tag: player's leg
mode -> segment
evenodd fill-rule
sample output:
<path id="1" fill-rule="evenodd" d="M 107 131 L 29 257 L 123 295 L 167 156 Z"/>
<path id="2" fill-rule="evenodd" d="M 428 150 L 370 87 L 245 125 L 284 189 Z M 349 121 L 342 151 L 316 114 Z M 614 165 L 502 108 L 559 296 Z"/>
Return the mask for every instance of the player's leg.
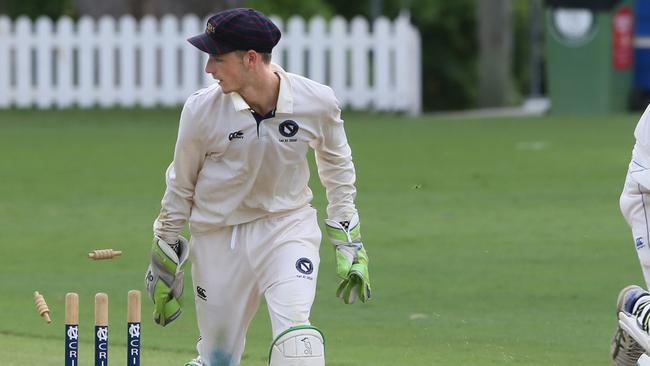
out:
<path id="1" fill-rule="evenodd" d="M 633 240 L 647 287 L 650 288 L 650 231 L 649 227 L 650 219 L 650 191 L 635 181 L 632 174 L 628 173 L 620 200 L 620 208 L 623 215 L 631 228 Z"/>
<path id="2" fill-rule="evenodd" d="M 637 286 L 628 286 L 622 290 L 619 296 L 619 327 L 634 340 L 640 349 L 641 353 L 646 352 L 635 363 L 631 360 L 625 364 L 634 365 L 650 365 L 650 359 L 647 355 L 650 350 L 650 293 Z"/>
<path id="3" fill-rule="evenodd" d="M 255 276 L 246 257 L 244 245 L 230 247 L 233 232 L 231 228 L 218 231 L 192 237 L 192 275 L 198 324 L 200 337 L 197 347 L 200 358 L 194 362 L 212 366 L 234 366 L 239 365 L 244 348 L 246 332 L 259 304 L 260 291 L 255 281 Z"/>
<path id="4" fill-rule="evenodd" d="M 620 198 L 620 208 L 622 213 L 632 230 L 632 235 L 646 284 L 650 283 L 650 248 L 648 245 L 648 220 L 650 216 L 648 196 L 644 188 L 637 183 L 628 172 L 623 191 Z M 617 322 L 617 328 L 612 339 L 610 353 L 614 365 L 619 366 L 632 365 L 636 365 L 636 360 L 643 352 L 642 348 L 634 338 L 622 327 Z M 626 295 L 630 290 L 640 288 L 637 286 L 629 286 L 622 290 L 619 295 L 617 303 L 617 316 L 624 306 L 624 299 Z M 633 171 L 632 164 L 629 171 Z"/>
<path id="5" fill-rule="evenodd" d="M 317 266 L 315 257 L 309 250 L 304 250 L 303 246 L 296 243 L 288 243 L 279 248 L 279 253 L 284 253 L 286 260 L 278 258 L 280 263 L 284 262 L 286 266 L 293 265 L 295 274 L 289 275 L 280 275 L 277 281 L 267 288 L 265 295 L 272 326 L 273 340 L 269 354 L 269 366 L 276 366 L 324 366 L 324 339 L 320 330 L 310 324 L 309 317 L 315 295 Z"/>
<path id="6" fill-rule="evenodd" d="M 299 365 L 304 366 L 324 366 L 324 341 L 321 332 L 310 324 L 309 318 L 311 307 L 315 298 L 318 269 L 320 261 L 319 252 L 321 233 L 317 223 L 315 210 L 309 206 L 286 216 L 267 220 L 257 227 L 260 233 L 267 232 L 269 239 L 266 244 L 257 248 L 261 260 L 256 263 L 269 312 L 274 340 L 269 353 L 271 366 Z"/>
<path id="7" fill-rule="evenodd" d="M 621 290 L 617 299 L 616 313 L 619 320 L 617 328 L 611 343 L 610 353 L 614 366 L 635 366 L 638 359 L 644 352 L 643 347 L 639 344 L 634 336 L 629 325 L 624 322 L 630 320 L 623 314 L 631 314 L 636 300 L 645 292 L 641 287 L 634 285 L 630 285 Z"/>

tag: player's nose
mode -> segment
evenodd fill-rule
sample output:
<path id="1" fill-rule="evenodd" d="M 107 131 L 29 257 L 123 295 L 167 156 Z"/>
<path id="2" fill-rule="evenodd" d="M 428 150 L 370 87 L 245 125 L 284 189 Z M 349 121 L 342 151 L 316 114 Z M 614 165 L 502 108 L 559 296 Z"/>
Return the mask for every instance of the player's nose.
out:
<path id="1" fill-rule="evenodd" d="M 205 72 L 210 74 L 214 74 L 216 72 L 215 67 L 215 62 L 213 61 L 209 58 L 206 63 L 205 66 Z"/>

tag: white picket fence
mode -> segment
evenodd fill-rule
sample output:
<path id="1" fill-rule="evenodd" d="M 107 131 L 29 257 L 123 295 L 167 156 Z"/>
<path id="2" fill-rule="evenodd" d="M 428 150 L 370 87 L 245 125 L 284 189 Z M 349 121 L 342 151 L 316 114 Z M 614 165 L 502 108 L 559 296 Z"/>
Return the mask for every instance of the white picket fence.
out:
<path id="1" fill-rule="evenodd" d="M 181 104 L 194 91 L 215 81 L 204 70 L 205 55 L 186 42 L 187 37 L 203 32 L 205 21 L 195 16 L 186 16 L 181 19 L 167 15 L 160 20 L 147 16 L 138 21 L 129 15 L 118 19 L 103 17 L 96 21 L 85 16 L 75 22 L 65 16 L 54 22 L 44 16 L 33 22 L 25 17 L 13 21 L 0 15 L 0 107 L 41 108 L 136 106 L 151 107 L 158 105 L 169 106 Z M 403 111 L 415 116 L 421 112 L 421 45 L 419 33 L 411 24 L 407 13 L 392 21 L 381 17 L 372 24 L 362 18 L 356 18 L 349 22 L 338 16 L 328 22 L 319 16 L 306 21 L 299 17 L 292 17 L 285 23 L 273 17 L 283 34 L 280 44 L 274 49 L 273 60 L 288 70 L 332 86 L 342 104 L 353 109 L 369 109 L 381 111 Z"/>

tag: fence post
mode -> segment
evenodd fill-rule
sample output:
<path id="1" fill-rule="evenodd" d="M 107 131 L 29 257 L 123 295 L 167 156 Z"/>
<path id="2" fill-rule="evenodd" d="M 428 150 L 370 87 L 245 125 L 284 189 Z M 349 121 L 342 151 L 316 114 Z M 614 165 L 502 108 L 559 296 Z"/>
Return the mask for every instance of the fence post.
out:
<path id="1" fill-rule="evenodd" d="M 371 99 L 369 83 L 369 73 L 370 61 L 368 56 L 369 46 L 369 40 L 368 23 L 366 19 L 361 17 L 355 17 L 351 23 L 351 31 L 349 36 L 351 47 L 351 70 L 347 71 L 351 73 L 351 84 L 350 91 L 352 97 L 347 101 L 354 109 L 368 108 Z"/>
<path id="2" fill-rule="evenodd" d="M 298 74 L 303 75 L 305 74 L 304 65 L 304 53 L 305 47 L 303 35 L 305 34 L 305 22 L 301 17 L 293 16 L 288 20 L 287 29 L 284 35 L 286 38 L 286 43 L 291 46 L 288 49 L 288 58 L 287 71 Z"/>
<path id="3" fill-rule="evenodd" d="M 178 73 L 177 53 L 179 46 L 179 41 L 180 35 L 178 29 L 178 25 L 177 18 L 168 14 L 162 18 L 160 31 L 162 48 L 161 57 L 161 70 L 162 84 L 160 87 L 161 93 L 159 101 L 163 106 L 172 106 L 177 103 L 176 88 Z"/>
<path id="4" fill-rule="evenodd" d="M 200 51 L 196 50 L 197 49 L 184 40 L 201 32 L 201 26 L 199 18 L 193 15 L 188 15 L 183 18 L 182 23 L 181 32 L 183 35 L 183 46 L 181 47 L 182 59 L 182 86 L 177 97 L 179 101 L 183 101 L 201 85 L 201 77 L 203 66 L 200 61 L 202 60 Z"/>
<path id="5" fill-rule="evenodd" d="M 12 99 L 10 93 L 10 76 L 11 74 L 10 51 L 11 24 L 9 18 L 5 16 L 0 16 L 0 108 L 6 108 L 10 106 Z"/>
<path id="6" fill-rule="evenodd" d="M 65 16 L 59 19 L 56 24 L 56 55 L 55 57 L 57 81 L 54 96 L 54 101 L 55 105 L 62 108 L 71 106 L 74 102 L 73 79 L 73 69 L 74 65 L 73 58 L 73 53 L 75 42 L 75 35 L 73 29 L 74 26 L 72 21 L 69 17 Z"/>
<path id="7" fill-rule="evenodd" d="M 78 44 L 78 85 L 76 98 L 77 102 L 80 107 L 90 107 L 94 105 L 96 101 L 95 94 L 96 94 L 95 73 L 95 55 L 96 47 L 95 24 L 91 17 L 84 16 L 79 21 L 77 31 L 79 43 Z"/>
<path id="8" fill-rule="evenodd" d="M 347 22 L 341 16 L 335 16 L 330 23 L 331 45 L 337 45 L 337 47 L 330 48 L 330 65 L 331 86 L 343 106 L 348 99 L 347 84 L 348 45 L 346 41 L 347 37 Z"/>
<path id="9" fill-rule="evenodd" d="M 394 47 L 390 30 L 391 25 L 389 20 L 384 17 L 379 17 L 374 21 L 372 47 L 373 55 L 373 88 L 374 92 L 373 97 L 374 103 L 374 108 L 379 111 L 386 111 L 392 109 L 392 101 L 391 92 L 394 88 L 390 81 L 393 79 L 394 71 L 391 67 L 390 59 L 391 51 Z"/>
<path id="10" fill-rule="evenodd" d="M 16 82 L 16 105 L 23 108 L 32 106 L 33 99 L 32 74 L 32 22 L 26 17 L 19 17 L 16 22 L 15 27 L 15 40 L 14 44 L 15 56 L 15 64 L 14 75 Z"/>
<path id="11" fill-rule="evenodd" d="M 52 56 L 53 25 L 51 20 L 46 17 L 41 17 L 36 20 L 34 37 L 35 41 L 34 48 L 36 56 L 34 72 L 35 82 L 35 103 L 37 107 L 42 109 L 51 107 L 53 102 L 52 65 L 53 61 Z"/>
<path id="12" fill-rule="evenodd" d="M 119 20 L 119 28 L 116 40 L 119 47 L 119 72 L 118 79 L 119 81 L 117 97 L 117 103 L 122 106 L 130 107 L 135 105 L 137 100 L 136 67 L 136 46 L 139 42 L 139 32 L 136 32 L 136 22 L 135 18 L 129 15 L 124 15 Z"/>
<path id="13" fill-rule="evenodd" d="M 115 85 L 115 43 L 116 26 L 114 18 L 106 16 L 102 16 L 99 20 L 97 41 L 99 58 L 94 66 L 98 69 L 99 75 L 98 79 L 99 83 L 98 88 L 99 93 L 98 97 L 98 104 L 102 107 L 109 107 L 117 104 L 117 95 Z"/>
<path id="14" fill-rule="evenodd" d="M 156 55 L 156 51 L 158 47 L 156 33 L 157 29 L 157 20 L 152 16 L 146 16 L 141 19 L 140 40 L 139 46 L 140 54 L 140 59 L 139 70 L 141 85 L 140 94 L 139 92 L 140 102 L 143 107 L 153 107 L 156 103 L 158 91 L 157 93 L 156 81 L 158 61 Z"/>
<path id="15" fill-rule="evenodd" d="M 309 55 L 308 64 L 309 77 L 315 81 L 327 84 L 326 75 L 326 62 L 325 49 L 331 47 L 330 38 L 326 31 L 326 26 L 324 18 L 320 16 L 312 17 L 308 24 L 308 32 L 305 38 Z"/>

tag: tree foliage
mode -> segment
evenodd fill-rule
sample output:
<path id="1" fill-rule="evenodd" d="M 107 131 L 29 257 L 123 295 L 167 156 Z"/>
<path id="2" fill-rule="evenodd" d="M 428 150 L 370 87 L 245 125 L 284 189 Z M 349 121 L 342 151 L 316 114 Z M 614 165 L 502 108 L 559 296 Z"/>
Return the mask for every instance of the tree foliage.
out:
<path id="1" fill-rule="evenodd" d="M 477 52 L 475 5 L 475 0 L 382 0 L 382 14 L 390 18 L 396 17 L 401 11 L 408 10 L 413 23 L 420 31 L 422 41 L 423 109 L 428 110 L 461 109 L 474 105 L 477 93 Z M 357 15 L 370 17 L 371 0 L 360 0 L 353 3 L 347 0 L 328 0 L 335 12 L 349 19 Z"/>
<path id="2" fill-rule="evenodd" d="M 472 108 L 476 106 L 478 90 L 478 53 L 476 1 L 484 0 L 381 0 L 382 14 L 390 18 L 396 17 L 400 11 L 408 10 L 415 26 L 419 29 L 422 41 L 423 106 L 425 110 L 442 110 Z M 519 98 L 528 93 L 530 68 L 529 61 L 530 44 L 529 35 L 529 1 L 513 1 L 513 78 L 514 88 Z M 327 0 L 334 12 L 349 19 L 358 15 L 370 17 L 371 0 L 360 0 L 353 2 L 346 0 Z"/>
<path id="3" fill-rule="evenodd" d="M 12 18 L 15 18 L 19 16 L 27 16 L 33 19 L 44 15 L 54 19 L 66 14 L 73 14 L 73 0 L 5 0 L 0 2 L 0 14 L 5 14 Z"/>
<path id="4" fill-rule="evenodd" d="M 306 18 L 310 18 L 317 15 L 320 15 L 326 18 L 330 18 L 334 15 L 333 8 L 326 0 L 275 0 L 271 1 L 267 0 L 246 0 L 246 6 L 259 10 L 266 14 L 278 16 L 284 19 L 286 19 L 293 15 L 297 15 Z"/>

